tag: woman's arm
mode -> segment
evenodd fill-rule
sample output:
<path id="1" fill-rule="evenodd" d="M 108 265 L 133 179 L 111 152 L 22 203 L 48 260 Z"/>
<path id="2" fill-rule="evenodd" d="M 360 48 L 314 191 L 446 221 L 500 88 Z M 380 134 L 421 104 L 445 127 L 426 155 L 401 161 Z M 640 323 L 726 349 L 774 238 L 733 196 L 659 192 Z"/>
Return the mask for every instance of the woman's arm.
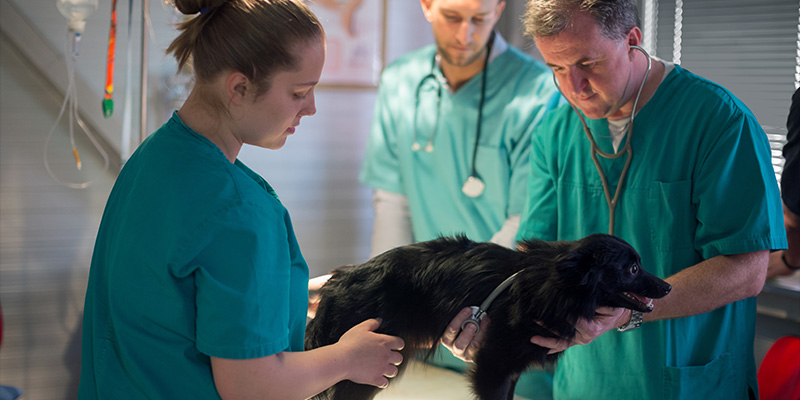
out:
<path id="1" fill-rule="evenodd" d="M 344 334 L 336 344 L 302 352 L 283 352 L 262 358 L 236 360 L 210 357 L 214 379 L 218 392 L 223 399 L 250 399 L 255 398 L 289 400 L 294 399 L 303 400 L 315 395 L 342 380 L 348 379 L 357 383 L 386 387 L 388 383 L 388 377 L 394 377 L 397 373 L 397 367 L 402 361 L 402 355 L 397 351 L 404 347 L 403 339 L 373 332 L 380 326 L 380 320 L 370 319 L 352 328 Z"/>

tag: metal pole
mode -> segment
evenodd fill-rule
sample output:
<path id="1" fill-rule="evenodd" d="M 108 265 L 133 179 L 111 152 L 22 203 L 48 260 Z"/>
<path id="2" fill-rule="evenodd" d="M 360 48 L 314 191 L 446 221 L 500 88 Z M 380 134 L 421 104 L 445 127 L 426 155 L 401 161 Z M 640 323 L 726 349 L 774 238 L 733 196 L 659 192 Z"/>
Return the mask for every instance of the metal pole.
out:
<path id="1" fill-rule="evenodd" d="M 146 123 L 147 115 L 147 84 L 148 80 L 147 76 L 148 68 L 148 37 L 147 20 L 149 5 L 149 0 L 142 0 L 141 38 L 141 77 L 140 94 L 141 98 L 140 119 L 140 140 L 143 141 L 147 138 L 147 127 Z"/>

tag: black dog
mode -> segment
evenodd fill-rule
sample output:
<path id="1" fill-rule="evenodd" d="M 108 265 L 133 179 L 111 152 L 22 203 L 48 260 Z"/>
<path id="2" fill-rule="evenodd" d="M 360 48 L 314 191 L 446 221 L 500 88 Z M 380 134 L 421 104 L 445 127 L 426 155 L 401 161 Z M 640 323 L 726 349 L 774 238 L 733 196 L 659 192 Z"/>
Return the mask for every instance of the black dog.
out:
<path id="1" fill-rule="evenodd" d="M 512 275 L 519 272 L 511 284 L 492 303 L 487 313 L 491 318 L 482 347 L 478 350 L 470 379 L 476 396 L 483 400 L 513 399 L 513 389 L 520 374 L 529 367 L 551 368 L 559 354 L 547 355 L 548 350 L 530 343 L 530 338 L 537 335 L 570 339 L 575 336 L 575 323 L 580 318 L 593 318 L 598 306 L 624 307 L 645 312 L 651 311 L 648 298 L 661 298 L 671 290 L 670 285 L 641 268 L 639 255 L 629 244 L 613 236 L 596 234 L 574 242 L 533 240 L 522 243 L 519 251 L 488 243 L 476 243 L 462 237 L 440 239 L 396 248 L 374 258 L 364 264 L 338 269 L 320 291 L 321 300 L 315 318 L 308 324 L 305 348 L 310 349 L 335 343 L 350 328 L 369 318 L 379 317 L 384 320 L 377 331 L 404 338 L 405 347 L 401 352 L 405 360 L 410 360 L 422 350 L 427 358 L 435 354 L 437 342 L 454 316 L 465 307 L 480 305 L 495 288 Z M 320 399 L 351 400 L 373 399 L 379 388 L 343 381 L 316 397 Z"/>

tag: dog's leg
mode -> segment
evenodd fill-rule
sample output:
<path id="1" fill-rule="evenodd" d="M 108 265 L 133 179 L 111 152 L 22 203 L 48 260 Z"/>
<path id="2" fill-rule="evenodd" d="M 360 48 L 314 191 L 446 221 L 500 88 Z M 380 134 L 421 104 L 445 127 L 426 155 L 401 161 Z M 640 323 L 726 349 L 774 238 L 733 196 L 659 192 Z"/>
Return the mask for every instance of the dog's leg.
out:
<path id="1" fill-rule="evenodd" d="M 481 364 L 477 361 L 471 376 L 473 390 L 479 400 L 507 400 L 513 397 L 513 389 L 512 380 L 510 376 L 504 374 L 500 371 L 485 367 L 481 368 Z"/>
<path id="2" fill-rule="evenodd" d="M 520 360 L 507 353 L 501 351 L 487 351 L 487 347 L 491 350 L 493 350 L 491 344 L 484 343 L 485 347 L 481 349 L 476 358 L 474 368 L 470 378 L 472 382 L 474 392 L 480 400 L 509 400 L 513 399 L 515 387 L 520 374 L 526 367 Z"/>
<path id="3" fill-rule="evenodd" d="M 510 380 L 510 386 L 507 395 L 507 400 L 513 400 L 514 398 L 515 388 L 519 377 L 512 377 Z"/>
<path id="4" fill-rule="evenodd" d="M 495 382 L 491 385 L 485 382 L 477 383 L 476 384 L 473 389 L 478 399 L 483 400 L 513 400 L 514 394 L 512 380 L 508 378 L 500 382 Z"/>
<path id="5" fill-rule="evenodd" d="M 357 384 L 349 380 L 345 380 L 338 383 L 334 386 L 332 400 L 370 400 L 374 398 L 380 389 L 374 386 L 369 385 Z"/>

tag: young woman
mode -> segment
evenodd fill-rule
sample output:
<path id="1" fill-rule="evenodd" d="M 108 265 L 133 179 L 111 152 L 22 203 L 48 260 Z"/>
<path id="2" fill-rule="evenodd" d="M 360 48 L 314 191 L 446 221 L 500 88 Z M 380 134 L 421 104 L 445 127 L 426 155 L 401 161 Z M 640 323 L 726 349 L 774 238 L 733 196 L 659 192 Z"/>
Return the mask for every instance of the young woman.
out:
<path id="1" fill-rule="evenodd" d="M 190 63 L 196 78 L 195 86 L 181 109 L 138 148 L 121 172 L 110 195 L 96 241 L 85 305 L 80 398 L 238 398 L 305 399 L 344 379 L 385 387 L 401 361 L 402 339 L 373 332 L 381 322 L 369 319 L 346 333 L 337 344 L 306 352 L 302 349 L 307 304 L 308 269 L 297 244 L 288 213 L 268 183 L 236 159 L 243 143 L 279 150 L 305 116 L 315 114 L 314 93 L 325 57 L 324 34 L 318 20 L 300 0 L 175 0 L 176 7 L 185 14 L 198 14 L 180 26 L 181 33 L 168 48 L 182 67 Z"/>

